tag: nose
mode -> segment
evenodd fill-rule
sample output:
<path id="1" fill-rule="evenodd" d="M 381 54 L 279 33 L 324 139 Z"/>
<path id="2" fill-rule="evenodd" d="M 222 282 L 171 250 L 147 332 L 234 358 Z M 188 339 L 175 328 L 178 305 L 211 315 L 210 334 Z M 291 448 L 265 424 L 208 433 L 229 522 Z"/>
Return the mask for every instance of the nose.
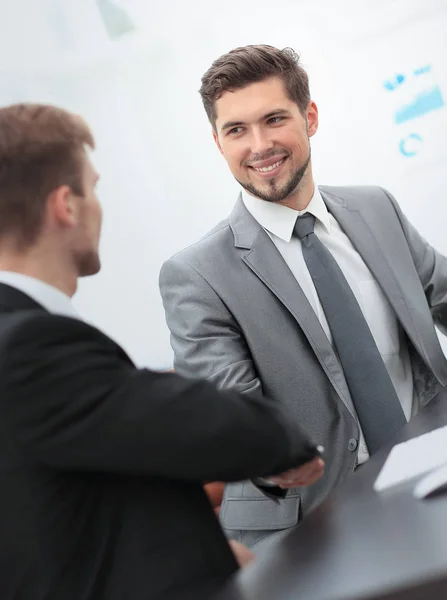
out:
<path id="1" fill-rule="evenodd" d="M 265 152 L 269 150 L 273 147 L 274 143 L 271 139 L 269 133 L 266 129 L 261 127 L 252 129 L 251 141 L 251 152 L 256 155 L 262 156 Z"/>

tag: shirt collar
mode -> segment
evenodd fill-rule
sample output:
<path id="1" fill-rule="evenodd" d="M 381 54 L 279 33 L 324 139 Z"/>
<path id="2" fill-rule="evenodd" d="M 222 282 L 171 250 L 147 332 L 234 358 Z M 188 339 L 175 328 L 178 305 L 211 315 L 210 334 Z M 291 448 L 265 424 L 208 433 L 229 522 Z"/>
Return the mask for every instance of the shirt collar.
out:
<path id="1" fill-rule="evenodd" d="M 314 215 L 319 223 L 330 233 L 330 215 L 319 190 L 316 185 L 313 196 L 308 205 L 303 211 L 298 211 L 283 205 L 262 200 L 247 193 L 246 190 L 242 190 L 242 199 L 247 209 L 263 228 L 287 242 L 291 240 L 297 217 L 309 212 Z"/>
<path id="2" fill-rule="evenodd" d="M 0 271 L 0 282 L 11 286 L 27 295 L 51 313 L 62 315 L 73 318 L 79 318 L 71 302 L 71 298 L 58 289 L 38 279 L 20 273 L 7 271 Z"/>

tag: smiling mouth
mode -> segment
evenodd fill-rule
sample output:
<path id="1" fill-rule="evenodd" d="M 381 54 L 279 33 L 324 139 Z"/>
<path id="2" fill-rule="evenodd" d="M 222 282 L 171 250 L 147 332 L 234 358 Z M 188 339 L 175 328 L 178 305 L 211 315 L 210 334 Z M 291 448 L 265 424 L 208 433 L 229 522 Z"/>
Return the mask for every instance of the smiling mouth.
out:
<path id="1" fill-rule="evenodd" d="M 265 167 L 256 167 L 252 165 L 249 167 L 251 168 L 257 172 L 263 174 L 267 174 L 272 172 L 279 168 L 285 161 L 288 157 L 284 157 L 279 160 L 273 164 Z"/>

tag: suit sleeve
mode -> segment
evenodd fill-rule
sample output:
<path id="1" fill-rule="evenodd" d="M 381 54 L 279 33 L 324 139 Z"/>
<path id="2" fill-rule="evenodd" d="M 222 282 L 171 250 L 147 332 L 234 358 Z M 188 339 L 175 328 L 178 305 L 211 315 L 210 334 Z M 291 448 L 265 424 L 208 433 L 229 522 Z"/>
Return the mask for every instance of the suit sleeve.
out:
<path id="1" fill-rule="evenodd" d="M 171 343 L 174 353 L 174 365 L 175 371 L 186 376 L 208 380 L 220 388 L 230 388 L 239 392 L 262 396 L 262 387 L 245 340 L 237 321 L 208 282 L 190 266 L 174 258 L 163 265 L 160 275 L 160 290 L 165 310 L 167 323 L 171 333 Z"/>
<path id="2" fill-rule="evenodd" d="M 174 371 L 189 377 L 205 379 L 214 384 L 220 389 L 230 389 L 246 395 L 262 397 L 262 387 L 245 340 L 236 320 L 214 290 L 202 276 L 190 266 L 174 258 L 166 262 L 162 268 L 159 281 L 161 294 L 165 310 L 167 323 L 171 333 L 171 343 L 174 353 Z M 276 486 L 267 485 L 262 477 L 254 476 L 251 481 L 267 496 L 273 499 L 286 497 L 287 492 Z"/>
<path id="3" fill-rule="evenodd" d="M 433 318 L 435 325 L 447 336 L 447 258 L 434 249 L 419 233 L 404 215 L 397 202 L 393 196 L 385 190 L 383 190 L 392 203 L 399 219 L 408 243 L 412 257 L 424 290 Z"/>
<path id="4" fill-rule="evenodd" d="M 108 472 L 136 473 L 174 478 L 188 481 L 221 480 L 236 480 L 283 471 L 307 459 L 307 441 L 281 410 L 265 400 L 240 396 L 231 392 L 219 392 L 209 383 L 185 379 L 176 374 L 157 373 L 134 367 L 115 344 L 92 327 L 74 320 L 52 315 L 39 315 L 14 328 L 11 333 L 2 335 L 0 350 L 0 399 L 1 415 L 15 443 L 30 460 L 56 468 Z"/>

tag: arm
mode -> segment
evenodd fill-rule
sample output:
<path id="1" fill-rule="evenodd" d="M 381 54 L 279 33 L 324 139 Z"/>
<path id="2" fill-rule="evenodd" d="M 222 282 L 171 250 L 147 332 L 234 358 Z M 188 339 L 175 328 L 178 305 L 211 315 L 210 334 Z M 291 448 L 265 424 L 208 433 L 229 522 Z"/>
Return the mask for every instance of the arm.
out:
<path id="1" fill-rule="evenodd" d="M 408 220 L 404 215 L 393 196 L 386 191 L 383 190 L 390 200 L 396 212 L 407 240 L 413 260 L 423 287 L 427 300 L 429 304 L 435 325 L 447 336 L 447 258 L 438 252 L 421 236 L 413 225 Z"/>
<path id="2" fill-rule="evenodd" d="M 55 315 L 39 314 L 27 318 L 1 336 L 0 357 L 0 416 L 15 442 L 30 459 L 56 468 L 110 472 L 130 472 L 193 481 L 214 480 L 239 480 L 255 475 L 281 471 L 307 460 L 307 442 L 278 407 L 262 399 L 244 398 L 233 392 L 219 393 L 208 383 L 184 379 L 175 374 L 155 373 L 145 369 L 136 369 L 113 342 L 86 324 Z"/>
<path id="3" fill-rule="evenodd" d="M 190 266 L 174 258 L 164 264 L 160 274 L 160 289 L 166 313 L 167 322 L 171 332 L 171 342 L 175 357 L 174 367 L 177 372 L 191 377 L 207 379 L 221 388 L 230 388 L 245 395 L 262 398 L 262 387 L 242 333 L 236 320 L 217 294 L 203 277 Z M 268 496 L 274 498 L 284 497 L 286 489 L 300 485 L 310 485 L 322 476 L 324 465 L 322 459 L 316 459 L 308 464 L 286 473 L 272 471 L 270 474 L 281 473 L 275 477 L 270 477 L 268 482 L 262 477 L 263 473 L 251 474 L 252 481 Z"/>
<path id="4" fill-rule="evenodd" d="M 262 388 L 246 343 L 237 321 L 214 290 L 202 276 L 190 266 L 174 258 L 164 263 L 160 275 L 160 289 L 166 314 L 167 323 L 171 333 L 171 342 L 174 352 L 174 363 L 175 371 L 182 375 L 208 380 L 221 388 L 230 388 L 236 391 L 252 395 L 262 395 Z"/>

